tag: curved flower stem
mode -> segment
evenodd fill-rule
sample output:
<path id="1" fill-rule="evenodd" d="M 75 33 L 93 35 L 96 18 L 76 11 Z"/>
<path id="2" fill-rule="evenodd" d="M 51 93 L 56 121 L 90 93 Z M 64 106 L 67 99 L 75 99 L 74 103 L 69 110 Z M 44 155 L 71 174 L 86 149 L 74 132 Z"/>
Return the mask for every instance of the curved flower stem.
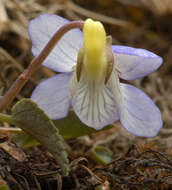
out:
<path id="1" fill-rule="evenodd" d="M 17 95 L 28 80 L 34 72 L 38 69 L 41 64 L 49 54 L 56 44 L 61 38 L 65 33 L 72 29 L 76 28 L 80 28 L 82 29 L 84 22 L 85 21 L 73 21 L 71 22 L 70 22 L 61 27 L 53 36 L 41 52 L 38 57 L 34 58 L 24 72 L 20 75 L 19 76 L 6 93 L 1 99 L 0 102 L 0 112 L 2 112 L 13 100 Z"/>

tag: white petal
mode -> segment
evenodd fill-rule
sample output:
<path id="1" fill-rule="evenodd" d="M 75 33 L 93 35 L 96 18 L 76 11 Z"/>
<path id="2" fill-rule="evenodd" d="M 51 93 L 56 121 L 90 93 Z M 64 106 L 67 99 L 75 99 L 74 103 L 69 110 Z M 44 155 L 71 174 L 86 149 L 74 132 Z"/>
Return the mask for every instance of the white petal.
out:
<path id="1" fill-rule="evenodd" d="M 119 77 L 126 80 L 134 80 L 138 78 L 141 78 L 151 73 L 156 70 L 161 66 L 162 62 L 162 58 L 151 52 L 147 50 L 143 49 L 134 48 L 126 46 L 115 46 L 117 45 L 111 47 L 114 52 L 115 62 L 116 68 L 119 72 Z"/>
<path id="2" fill-rule="evenodd" d="M 125 128 L 130 132 L 138 136 L 148 137 L 152 137 L 156 136 L 160 129 L 161 129 L 162 125 L 161 113 L 157 107 L 149 97 L 143 92 L 135 87 L 131 85 L 121 83 L 120 85 L 120 89 L 123 99 L 123 103 L 119 106 L 120 112 L 120 120 L 124 128 Z"/>
<path id="3" fill-rule="evenodd" d="M 111 124 L 117 120 L 119 120 L 119 117 L 113 95 L 112 95 L 110 83 L 109 81 L 106 87 L 103 82 L 100 86 L 94 83 L 89 83 L 83 78 L 81 79 L 79 83 L 78 83 L 76 79 L 76 75 L 74 75 L 72 79 L 71 87 L 72 105 L 76 114 L 82 122 L 91 127 L 96 129 L 100 129 L 107 125 Z"/>
<path id="4" fill-rule="evenodd" d="M 82 46 L 83 42 L 82 32 L 78 29 L 73 29 L 64 35 L 60 41 L 58 43 L 50 54 L 43 63 L 43 65 L 49 68 L 58 72 L 68 72 L 72 71 L 72 67 L 76 64 L 77 56 L 79 49 Z M 30 21 L 28 28 L 29 35 L 32 42 L 32 52 L 34 56 L 38 56 L 41 51 L 45 46 L 47 43 L 57 30 L 65 24 L 69 22 L 69 21 L 59 16 L 55 15 L 45 14 L 43 14 Z"/>
<path id="5" fill-rule="evenodd" d="M 72 74 L 71 73 L 69 74 L 59 74 L 55 76 L 45 80 L 40 83 L 35 89 L 32 94 L 31 99 L 39 105 L 41 109 L 43 109 L 48 116 L 52 119 L 57 119 L 65 117 L 68 113 L 69 108 L 70 104 L 69 93 L 69 86 Z"/>

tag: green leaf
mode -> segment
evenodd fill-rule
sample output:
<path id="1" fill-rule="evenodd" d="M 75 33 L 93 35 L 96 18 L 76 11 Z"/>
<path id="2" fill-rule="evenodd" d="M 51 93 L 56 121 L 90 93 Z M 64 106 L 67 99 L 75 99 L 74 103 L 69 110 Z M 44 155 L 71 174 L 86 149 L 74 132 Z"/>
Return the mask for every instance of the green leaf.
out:
<path id="1" fill-rule="evenodd" d="M 113 152 L 109 149 L 107 147 L 101 146 L 97 146 L 93 148 L 87 153 L 89 157 L 97 163 L 100 164 L 110 164 L 108 163 L 112 162 L 112 158 Z"/>
<path id="2" fill-rule="evenodd" d="M 13 107 L 12 112 L 12 120 L 14 120 L 16 125 L 22 129 L 27 133 L 33 137 L 43 145 L 47 148 L 47 149 L 55 158 L 57 162 L 61 168 L 64 175 L 68 175 L 69 169 L 69 161 L 67 157 L 67 153 L 65 149 L 66 148 L 65 143 L 63 138 L 59 133 L 58 129 L 56 128 L 54 124 L 44 112 L 38 107 L 36 103 L 35 103 L 29 99 L 23 99 L 20 101 Z"/>
<path id="3" fill-rule="evenodd" d="M 40 145 L 40 143 L 32 137 L 26 133 L 22 132 L 23 133 L 14 133 L 12 136 L 12 140 L 20 147 L 24 149 L 25 149 L 36 146 Z"/>
<path id="4" fill-rule="evenodd" d="M 0 190 L 10 190 L 8 186 L 6 185 L 0 185 Z"/>
<path id="5" fill-rule="evenodd" d="M 56 127 L 58 128 L 59 132 L 63 137 L 65 140 L 75 138 L 85 135 L 90 135 L 88 134 L 99 132 L 99 130 L 96 130 L 87 126 L 81 122 L 73 111 L 70 111 L 67 117 L 65 118 L 53 121 Z M 26 149 L 41 144 L 32 137 L 26 133 L 22 133 L 20 134 L 15 134 L 13 135 L 13 139 L 16 144 L 24 149 Z M 112 125 L 110 125 L 100 131 L 105 130 L 110 128 L 114 126 Z"/>
<path id="6" fill-rule="evenodd" d="M 82 136 L 91 134 L 92 133 L 98 132 L 101 130 L 96 130 L 90 127 L 89 127 L 80 121 L 79 119 L 73 111 L 70 111 L 67 117 L 62 119 L 56 120 L 53 121 L 55 125 L 59 130 L 60 134 L 65 138 L 63 139 L 70 139 Z M 113 125 L 109 125 L 107 126 L 100 131 L 105 130 L 113 127 Z"/>

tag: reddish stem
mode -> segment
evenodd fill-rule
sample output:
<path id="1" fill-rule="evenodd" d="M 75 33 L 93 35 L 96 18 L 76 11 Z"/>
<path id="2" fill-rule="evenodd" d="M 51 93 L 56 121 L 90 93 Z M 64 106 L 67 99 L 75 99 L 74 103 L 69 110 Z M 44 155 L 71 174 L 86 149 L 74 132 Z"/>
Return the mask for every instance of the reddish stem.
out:
<path id="1" fill-rule="evenodd" d="M 61 27 L 53 36 L 41 52 L 38 57 L 34 58 L 29 65 L 23 72 L 16 80 L 12 85 L 10 88 L 2 98 L 1 97 L 0 104 L 0 112 L 2 112 L 14 99 L 31 76 L 40 66 L 41 64 L 46 58 L 57 43 L 65 33 L 72 29 L 76 28 L 80 28 L 82 29 L 84 22 L 82 21 L 74 21 L 70 22 Z"/>

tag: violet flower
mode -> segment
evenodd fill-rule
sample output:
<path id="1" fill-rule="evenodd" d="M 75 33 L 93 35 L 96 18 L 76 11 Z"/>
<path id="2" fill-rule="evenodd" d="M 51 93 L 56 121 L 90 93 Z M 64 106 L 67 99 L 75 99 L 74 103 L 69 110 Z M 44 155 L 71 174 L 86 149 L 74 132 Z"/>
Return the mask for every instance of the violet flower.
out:
<path id="1" fill-rule="evenodd" d="M 130 132 L 138 136 L 153 137 L 157 134 L 162 126 L 161 112 L 153 102 L 145 93 L 133 86 L 128 84 L 120 83 L 119 78 L 127 80 L 133 80 L 144 77 L 159 68 L 162 63 L 162 58 L 151 52 L 143 49 L 139 49 L 125 46 L 111 45 L 111 39 L 107 37 L 103 26 L 100 22 L 96 22 L 90 19 L 86 19 L 83 29 L 83 33 L 78 29 L 74 29 L 65 34 L 43 63 L 43 65 L 57 72 L 62 73 L 43 81 L 36 87 L 32 94 L 31 99 L 37 103 L 52 120 L 63 118 L 67 116 L 71 105 L 74 111 L 81 121 L 90 127 L 97 129 L 101 129 L 105 126 L 119 120 L 124 128 Z M 32 44 L 32 52 L 34 56 L 38 56 L 41 51 L 53 35 L 58 29 L 69 21 L 61 17 L 55 15 L 43 14 L 31 21 L 29 25 L 29 33 Z"/>

